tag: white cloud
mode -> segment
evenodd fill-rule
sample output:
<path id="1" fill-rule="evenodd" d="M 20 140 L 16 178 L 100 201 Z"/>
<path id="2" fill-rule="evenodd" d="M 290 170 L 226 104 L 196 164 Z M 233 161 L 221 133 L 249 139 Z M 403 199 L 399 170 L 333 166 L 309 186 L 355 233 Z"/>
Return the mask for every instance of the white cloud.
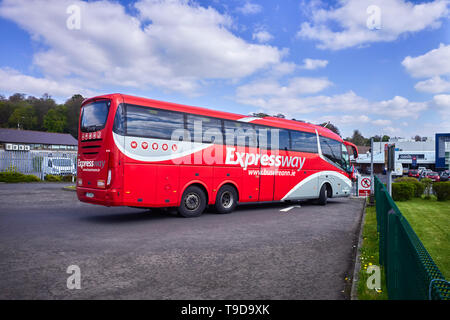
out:
<path id="1" fill-rule="evenodd" d="M 400 96 L 396 96 L 392 99 L 372 103 L 371 108 L 371 112 L 378 114 L 380 114 L 397 119 L 407 117 L 417 119 L 422 111 L 428 109 L 428 102 L 411 102 L 407 99 Z"/>
<path id="2" fill-rule="evenodd" d="M 441 43 L 438 48 L 429 51 L 422 55 L 415 57 L 407 56 L 402 62 L 402 64 L 410 75 L 417 78 L 429 78 L 415 84 L 415 89 L 422 92 L 437 93 L 450 92 L 450 82 L 445 77 L 450 77 L 450 45 L 445 45 Z"/>
<path id="3" fill-rule="evenodd" d="M 268 42 L 273 39 L 273 34 L 272 36 L 269 32 L 262 30 L 254 33 L 253 32 L 252 39 L 256 40 L 255 39 L 260 43 L 263 43 Z"/>
<path id="4" fill-rule="evenodd" d="M 242 98 L 249 98 L 269 96 L 273 96 L 286 98 L 290 98 L 305 94 L 318 93 L 333 84 L 328 79 L 324 78 L 295 77 L 295 78 L 290 79 L 288 85 L 284 86 L 279 85 L 277 81 L 269 79 L 270 80 L 262 80 L 243 85 L 237 88 L 237 97 Z"/>
<path id="5" fill-rule="evenodd" d="M 418 82 L 415 86 L 416 90 L 424 92 L 433 93 L 450 92 L 450 81 L 445 80 L 438 76 L 422 81 Z"/>
<path id="6" fill-rule="evenodd" d="M 450 44 L 448 45 L 440 44 L 439 48 L 431 50 L 423 55 L 415 57 L 407 56 L 402 62 L 402 64 L 410 74 L 414 77 L 420 78 L 431 77 L 446 74 L 450 74 Z"/>
<path id="7" fill-rule="evenodd" d="M 19 92 L 41 97 L 44 93 L 48 93 L 53 96 L 60 97 L 67 97 L 77 93 L 79 93 L 85 96 L 90 96 L 94 94 L 94 92 L 86 89 L 82 86 L 78 86 L 60 82 L 45 78 L 38 78 L 22 74 L 16 70 L 8 68 L 0 68 L 0 79 L 5 80 L 0 82 L 0 89 L 2 92 L 13 93 Z"/>
<path id="8" fill-rule="evenodd" d="M 348 0 L 340 1 L 338 7 L 324 8 L 315 1 L 311 3 L 310 13 L 311 21 L 302 23 L 297 35 L 299 37 L 319 41 L 318 48 L 335 50 L 364 45 L 374 42 L 393 41 L 403 34 L 417 32 L 429 28 L 438 28 L 441 24 L 441 19 L 448 16 L 448 0 L 438 0 L 431 2 L 416 4 L 402 0 Z M 368 14 L 367 10 L 370 5 L 376 5 L 380 10 L 380 28 L 376 30 L 369 29 L 367 25 L 372 13 Z"/>
<path id="9" fill-rule="evenodd" d="M 372 121 L 372 124 L 379 126 L 387 126 L 392 124 L 392 121 L 388 119 L 379 119 Z"/>
<path id="10" fill-rule="evenodd" d="M 323 68 L 327 66 L 328 62 L 327 60 L 323 60 L 306 58 L 307 59 L 303 59 L 303 63 L 302 67 L 303 69 L 312 70 L 319 68 Z"/>
<path id="11" fill-rule="evenodd" d="M 5 0 L 0 5 L 0 16 L 14 21 L 31 34 L 33 40 L 40 44 L 41 50 L 34 55 L 33 62 L 46 78 L 70 83 L 72 78 L 82 79 L 87 87 L 96 88 L 109 85 L 123 86 L 143 89 L 154 86 L 168 90 L 192 94 L 208 79 L 238 79 L 279 64 L 284 52 L 272 46 L 249 43 L 231 33 L 232 19 L 210 7 L 206 8 L 183 0 L 141 0 L 134 4 L 138 13 L 136 17 L 129 15 L 119 3 L 106 1 L 86 2 L 68 0 L 58 1 L 45 1 Z M 67 6 L 74 4 L 81 8 L 81 30 L 69 30 L 66 26 L 66 21 L 69 16 L 66 12 Z"/>
<path id="12" fill-rule="evenodd" d="M 450 120 L 450 94 L 442 94 L 438 95 L 435 95 L 433 98 L 434 105 L 436 106 L 439 113 L 443 118 L 445 121 L 446 119 L 447 126 L 448 128 L 448 120 Z"/>
<path id="13" fill-rule="evenodd" d="M 249 2 L 246 2 L 242 7 L 238 7 L 236 10 L 241 13 L 245 15 L 257 14 L 258 13 L 262 11 L 262 7 L 260 5 Z"/>

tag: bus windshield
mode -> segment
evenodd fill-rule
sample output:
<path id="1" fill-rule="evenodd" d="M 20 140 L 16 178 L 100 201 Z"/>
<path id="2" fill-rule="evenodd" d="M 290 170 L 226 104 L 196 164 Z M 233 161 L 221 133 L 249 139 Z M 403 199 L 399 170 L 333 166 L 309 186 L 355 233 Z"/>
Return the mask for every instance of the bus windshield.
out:
<path id="1" fill-rule="evenodd" d="M 107 118 L 109 110 L 110 102 L 106 100 L 98 101 L 86 105 L 82 107 L 81 122 L 81 126 L 80 128 L 82 132 L 90 132 L 97 131 L 103 129 L 106 123 Z"/>
<path id="2" fill-rule="evenodd" d="M 324 137 L 320 137 L 320 142 L 322 153 L 328 160 L 337 165 L 342 169 L 347 170 L 350 163 L 347 149 L 344 144 L 338 141 L 328 138 Z"/>

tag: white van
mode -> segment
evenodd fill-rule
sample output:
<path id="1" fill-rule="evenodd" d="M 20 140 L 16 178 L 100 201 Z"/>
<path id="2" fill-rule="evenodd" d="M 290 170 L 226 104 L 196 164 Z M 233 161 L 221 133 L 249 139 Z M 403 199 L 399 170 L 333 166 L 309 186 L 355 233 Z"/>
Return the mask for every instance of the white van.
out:
<path id="1" fill-rule="evenodd" d="M 403 171 L 403 165 L 401 163 L 397 162 L 395 164 L 395 169 L 392 173 L 393 176 L 403 176 L 404 172 Z"/>
<path id="2" fill-rule="evenodd" d="M 76 175 L 76 168 L 74 163 L 73 163 L 72 159 L 68 158 L 58 157 L 44 157 L 42 164 L 42 170 L 44 177 L 49 174 L 54 175 Z"/>

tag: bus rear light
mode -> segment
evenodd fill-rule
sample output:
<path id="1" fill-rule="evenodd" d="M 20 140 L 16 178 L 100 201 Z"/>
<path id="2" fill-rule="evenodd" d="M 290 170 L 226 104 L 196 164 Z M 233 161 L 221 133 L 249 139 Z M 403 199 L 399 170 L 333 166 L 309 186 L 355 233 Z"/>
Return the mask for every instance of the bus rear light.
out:
<path id="1" fill-rule="evenodd" d="M 111 183 L 112 177 L 112 172 L 110 168 L 108 171 L 107 181 L 107 185 L 108 187 Z"/>

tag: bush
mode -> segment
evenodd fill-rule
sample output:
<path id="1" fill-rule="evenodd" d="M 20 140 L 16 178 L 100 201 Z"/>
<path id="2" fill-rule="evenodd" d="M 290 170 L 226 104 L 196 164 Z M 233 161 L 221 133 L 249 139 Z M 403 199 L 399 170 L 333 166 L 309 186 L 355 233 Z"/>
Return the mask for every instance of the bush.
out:
<path id="1" fill-rule="evenodd" d="M 76 176 L 68 175 L 62 176 L 62 181 L 67 182 L 72 182 L 72 176 L 75 182 L 76 180 Z"/>
<path id="2" fill-rule="evenodd" d="M 46 174 L 44 180 L 50 182 L 61 182 L 62 180 L 60 176 L 56 175 L 47 174 L 47 176 Z"/>
<path id="3" fill-rule="evenodd" d="M 418 197 L 420 198 L 423 194 L 425 190 L 425 185 L 419 181 L 415 178 L 411 177 L 402 177 L 397 179 L 396 178 L 395 182 L 403 182 L 412 184 L 414 187 L 414 197 Z"/>
<path id="4" fill-rule="evenodd" d="M 40 180 L 37 176 L 33 175 L 29 175 L 23 174 L 19 172 L 0 172 L 0 182 L 14 183 L 23 182 L 39 182 Z"/>
<path id="5" fill-rule="evenodd" d="M 394 182 L 396 183 L 392 183 L 392 196 L 395 201 L 404 201 L 409 200 L 414 196 L 415 188 L 413 184 L 412 183 L 400 182 Z"/>
<path id="6" fill-rule="evenodd" d="M 450 181 L 446 181 L 448 182 L 435 182 L 433 185 L 433 192 L 436 196 L 438 201 L 443 201 L 450 200 Z"/>

